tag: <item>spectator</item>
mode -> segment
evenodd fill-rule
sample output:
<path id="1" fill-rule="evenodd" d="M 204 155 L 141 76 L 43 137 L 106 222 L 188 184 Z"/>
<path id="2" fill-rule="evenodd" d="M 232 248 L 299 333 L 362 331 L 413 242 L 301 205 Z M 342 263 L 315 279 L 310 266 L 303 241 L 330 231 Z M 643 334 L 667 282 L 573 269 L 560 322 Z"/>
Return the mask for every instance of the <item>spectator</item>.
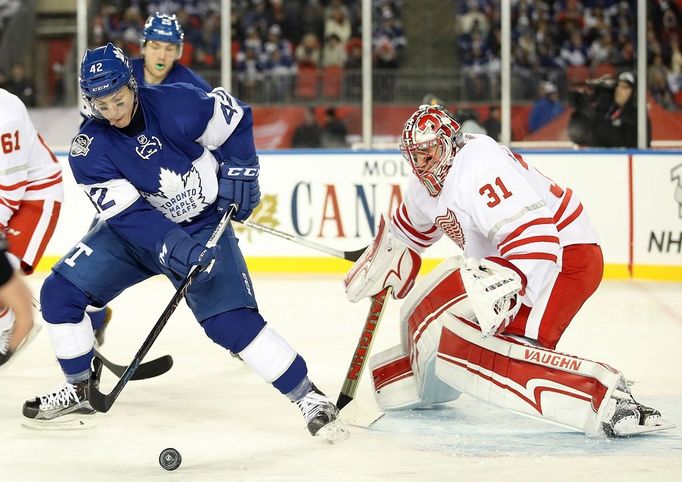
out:
<path id="1" fill-rule="evenodd" d="M 333 66 L 343 67 L 346 62 L 347 56 L 345 48 L 336 34 L 328 36 L 323 48 L 322 63 L 324 67 Z"/>
<path id="2" fill-rule="evenodd" d="M 552 82 L 543 82 L 540 87 L 540 96 L 534 104 L 529 119 L 529 132 L 535 132 L 547 124 L 566 110 L 559 100 L 557 88 Z"/>
<path id="3" fill-rule="evenodd" d="M 324 33 L 327 38 L 332 35 L 336 35 L 339 39 L 343 47 L 345 46 L 351 35 L 351 23 L 346 13 L 347 9 L 341 6 L 337 6 L 330 11 L 330 16 L 325 23 Z"/>
<path id="4" fill-rule="evenodd" d="M 33 107 L 36 105 L 35 88 L 26 75 L 26 70 L 22 64 L 14 64 L 11 68 L 10 75 L 3 88 L 20 98 L 26 107 Z"/>
<path id="5" fill-rule="evenodd" d="M 292 147 L 297 148 L 317 148 L 321 147 L 322 131 L 315 118 L 315 113 L 312 107 L 305 110 L 303 123 L 298 126 L 294 132 L 292 143 Z"/>
<path id="6" fill-rule="evenodd" d="M 636 82 L 634 74 L 630 72 L 624 72 L 619 75 L 617 79 L 609 78 L 603 78 L 588 82 L 589 89 L 583 88 L 576 89 L 572 94 L 571 102 L 574 108 L 569 124 L 569 137 L 575 143 L 587 146 L 602 147 L 637 147 L 637 111 L 636 96 L 634 95 Z M 651 130 L 650 122 L 647 116 L 647 146 L 651 141 Z"/>
<path id="7" fill-rule="evenodd" d="M 484 121 L 483 126 L 487 132 L 488 135 L 494 139 L 499 142 L 500 141 L 501 125 L 501 112 L 499 107 L 495 106 L 491 106 L 489 112 L 487 119 Z"/>
<path id="8" fill-rule="evenodd" d="M 300 68 L 301 67 L 316 67 L 320 64 L 321 52 L 318 37 L 313 33 L 306 33 L 304 36 L 300 44 L 296 47 L 295 54 L 295 58 Z"/>
<path id="9" fill-rule="evenodd" d="M 329 148 L 343 148 L 347 147 L 347 142 L 346 138 L 347 134 L 347 128 L 343 121 L 337 117 L 337 112 L 335 107 L 331 106 L 325 110 L 326 118 L 326 123 L 323 129 L 322 136 L 322 147 Z"/>

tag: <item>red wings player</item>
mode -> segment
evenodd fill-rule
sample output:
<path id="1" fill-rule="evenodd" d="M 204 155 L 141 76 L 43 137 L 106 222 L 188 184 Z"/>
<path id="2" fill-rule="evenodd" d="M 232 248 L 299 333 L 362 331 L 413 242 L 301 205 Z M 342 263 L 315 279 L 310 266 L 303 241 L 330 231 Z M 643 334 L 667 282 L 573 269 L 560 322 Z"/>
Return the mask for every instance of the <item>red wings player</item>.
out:
<path id="1" fill-rule="evenodd" d="M 562 188 L 489 136 L 463 134 L 457 121 L 441 106 L 422 105 L 405 123 L 400 147 L 413 172 L 403 202 L 387 222 L 382 218 L 376 238 L 345 279 L 347 295 L 354 302 L 392 285 L 395 296 L 402 299 L 410 291 L 421 263 L 419 254 L 446 234 L 464 253 L 447 259 L 424 278 L 405 299 L 401 311 L 401 344 L 377 355 L 370 361 L 377 400 L 382 409 L 414 408 L 455 400 L 462 391 L 504 408 L 580 430 L 590 435 L 624 436 L 671 427 L 655 410 L 636 403 L 622 374 L 607 365 L 556 352 L 554 348 L 574 316 L 599 285 L 602 277 L 603 260 L 598 237 L 579 199 L 570 188 Z"/>
<path id="2" fill-rule="evenodd" d="M 53 154 L 36 131 L 21 100 L 5 90 L 0 89 L 0 182 L 0 228 L 6 236 L 8 243 L 7 256 L 14 269 L 27 274 L 32 273 L 40 260 L 56 226 L 63 197 L 61 168 Z M 28 336 L 36 333 L 39 325 L 34 326 L 31 316 L 21 316 L 8 307 L 0 307 L 0 365 L 4 364 L 25 343 Z"/>

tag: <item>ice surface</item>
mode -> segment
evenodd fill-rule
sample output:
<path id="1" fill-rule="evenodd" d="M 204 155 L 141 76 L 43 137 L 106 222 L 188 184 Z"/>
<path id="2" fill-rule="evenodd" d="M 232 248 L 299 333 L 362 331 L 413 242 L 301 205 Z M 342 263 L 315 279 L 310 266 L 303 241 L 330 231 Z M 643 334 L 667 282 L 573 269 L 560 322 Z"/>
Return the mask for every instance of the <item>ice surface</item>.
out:
<path id="1" fill-rule="evenodd" d="M 61 432 L 30 431 L 20 426 L 22 402 L 57 385 L 63 381 L 45 330 L 0 379 L 0 481 L 48 480 L 136 481 L 140 480 L 235 481 L 371 481 L 538 480 L 660 481 L 682 479 L 682 429 L 624 440 L 589 439 L 582 435 L 507 413 L 466 396 L 438 409 L 388 414 L 370 429 L 353 428 L 350 440 L 331 447 L 309 436 L 297 408 L 206 337 L 183 304 L 171 319 L 149 354 L 149 359 L 169 352 L 176 364 L 168 374 L 152 380 L 130 382 L 109 413 L 95 416 L 96 426 L 88 430 Z M 665 417 L 682 426 L 682 348 L 682 284 L 669 283 L 623 282 L 605 282 L 570 326 L 558 349 L 611 364 L 638 382 L 632 389 L 641 402 L 660 409 Z M 315 384 L 336 399 L 370 303 L 350 304 L 344 297 L 340 276 L 254 276 L 261 311 L 267 320 L 305 357 Z M 126 292 L 112 304 L 114 315 L 102 353 L 119 364 L 128 363 L 173 294 L 165 280 L 154 278 Z M 399 303 L 392 300 L 378 330 L 374 353 L 398 342 L 397 320 Z M 172 473 L 158 466 L 159 452 L 168 446 L 179 450 L 183 458 L 182 466 Z M 367 376 L 358 390 L 358 401 L 367 406 L 375 407 Z M 107 392 L 116 379 L 105 369 L 102 385 Z M 40 276 L 28 278 L 37 295 Z"/>

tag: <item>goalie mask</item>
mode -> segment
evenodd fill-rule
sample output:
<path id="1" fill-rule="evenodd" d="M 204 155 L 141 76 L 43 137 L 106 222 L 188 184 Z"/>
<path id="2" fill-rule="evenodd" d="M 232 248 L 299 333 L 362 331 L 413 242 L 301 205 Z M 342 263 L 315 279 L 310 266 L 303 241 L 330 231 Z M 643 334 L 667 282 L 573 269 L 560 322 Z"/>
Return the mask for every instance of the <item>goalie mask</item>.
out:
<path id="1" fill-rule="evenodd" d="M 444 181 L 452 164 L 456 149 L 457 138 L 461 135 L 460 126 L 447 112 L 443 106 L 437 105 L 422 105 L 406 122 L 403 129 L 400 148 L 405 158 L 410 165 L 415 175 L 433 197 L 438 196 L 442 190 Z"/>

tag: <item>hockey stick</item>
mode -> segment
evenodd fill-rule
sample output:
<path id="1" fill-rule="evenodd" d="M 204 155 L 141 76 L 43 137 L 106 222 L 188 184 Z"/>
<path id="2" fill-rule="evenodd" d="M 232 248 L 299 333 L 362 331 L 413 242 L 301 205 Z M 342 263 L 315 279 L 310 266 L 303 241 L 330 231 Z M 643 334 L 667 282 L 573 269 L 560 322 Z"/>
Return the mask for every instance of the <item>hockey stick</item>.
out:
<path id="1" fill-rule="evenodd" d="M 277 236 L 328 254 L 340 258 L 356 262 L 366 249 L 366 247 L 353 251 L 345 251 L 329 247 L 306 239 L 302 237 L 281 231 L 261 224 L 246 220 L 239 222 L 243 225 L 256 230 Z"/>
<path id="2" fill-rule="evenodd" d="M 92 407 L 99 412 L 107 412 L 116 400 L 127 383 L 132 377 L 144 358 L 187 292 L 194 280 L 201 270 L 195 265 L 177 290 L 158 320 L 111 392 L 107 394 L 102 393 L 99 389 L 94 376 L 103 362 L 96 356 L 93 361 L 94 368 L 93 377 L 88 385 L 88 398 Z M 215 246 L 238 208 L 237 204 L 232 204 L 218 223 L 206 244 L 208 248 Z M 209 270 L 214 267 L 211 263 L 205 270 Z"/>
<path id="3" fill-rule="evenodd" d="M 336 405 L 341 410 L 353 401 L 365 366 L 367 362 L 376 331 L 387 305 L 387 298 L 391 291 L 391 287 L 389 286 L 372 297 L 369 312 L 362 332 L 356 347 L 345 379 L 339 394 Z M 365 426 L 369 426 L 384 414 L 378 411 L 376 415 L 369 415 L 363 410 L 362 412 L 356 411 L 355 416 L 362 416 L 363 420 L 354 424 Z"/>
<path id="4" fill-rule="evenodd" d="M 169 355 L 165 355 L 159 358 L 140 364 L 140 365 L 131 378 L 132 381 L 152 378 L 162 375 L 171 369 L 173 365 L 173 358 Z M 119 365 L 110 361 L 99 352 L 96 349 L 94 356 L 100 359 L 103 365 L 119 378 L 121 378 L 128 367 L 124 365 Z"/>
<path id="5" fill-rule="evenodd" d="M 161 375 L 170 370 L 173 364 L 173 358 L 169 355 L 165 355 L 151 361 L 141 364 L 131 380 L 137 380 L 153 378 Z M 102 360 L 103 365 L 118 377 L 121 377 L 127 367 L 113 363 L 95 349 L 94 355 Z M 32 298 L 32 304 L 38 311 L 42 311 L 40 303 L 34 298 Z M 32 331 L 31 340 L 41 328 L 37 323 Z M 25 346 L 29 340 L 28 336 L 24 343 Z M 33 333 L 37 326 L 38 330 Z"/>

